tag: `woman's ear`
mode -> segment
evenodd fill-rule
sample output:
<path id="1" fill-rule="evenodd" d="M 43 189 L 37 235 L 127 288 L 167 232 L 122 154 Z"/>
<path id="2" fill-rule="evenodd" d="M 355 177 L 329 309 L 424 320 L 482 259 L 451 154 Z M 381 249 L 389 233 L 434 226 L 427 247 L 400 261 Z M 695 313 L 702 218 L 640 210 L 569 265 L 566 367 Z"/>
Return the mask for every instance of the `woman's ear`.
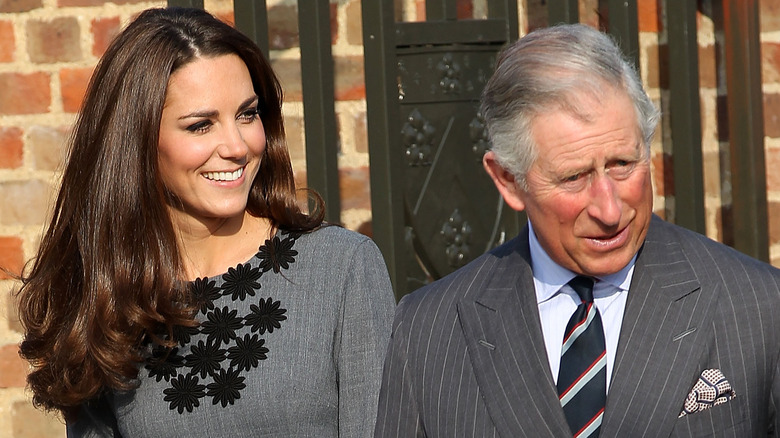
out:
<path id="1" fill-rule="evenodd" d="M 491 178 L 505 201 L 509 206 L 515 210 L 520 211 L 524 210 L 525 206 L 524 198 L 526 194 L 518 185 L 513 174 L 499 164 L 493 151 L 487 151 L 483 157 L 483 166 L 488 174 Z"/>

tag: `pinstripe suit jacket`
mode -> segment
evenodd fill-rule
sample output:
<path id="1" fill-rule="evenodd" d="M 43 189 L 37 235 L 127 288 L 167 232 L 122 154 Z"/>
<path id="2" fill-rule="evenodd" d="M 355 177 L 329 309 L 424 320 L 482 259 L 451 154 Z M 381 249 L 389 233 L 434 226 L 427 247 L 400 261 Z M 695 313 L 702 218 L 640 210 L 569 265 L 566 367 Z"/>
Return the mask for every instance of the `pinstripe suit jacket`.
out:
<path id="1" fill-rule="evenodd" d="M 780 400 L 778 357 L 780 350 L 780 270 L 745 256 L 725 246 L 654 217 L 637 261 L 628 296 L 601 433 L 601 437 L 763 436 L 775 434 L 777 423 L 776 411 Z M 571 437 L 558 399 L 545 349 L 531 271 L 527 229 L 520 236 L 486 254 L 456 272 L 404 298 L 397 308 L 391 344 L 385 365 L 376 432 L 376 437 L 567 437 Z M 704 369 L 719 368 L 736 391 L 736 397 L 725 403 L 678 419 L 686 396 Z"/>

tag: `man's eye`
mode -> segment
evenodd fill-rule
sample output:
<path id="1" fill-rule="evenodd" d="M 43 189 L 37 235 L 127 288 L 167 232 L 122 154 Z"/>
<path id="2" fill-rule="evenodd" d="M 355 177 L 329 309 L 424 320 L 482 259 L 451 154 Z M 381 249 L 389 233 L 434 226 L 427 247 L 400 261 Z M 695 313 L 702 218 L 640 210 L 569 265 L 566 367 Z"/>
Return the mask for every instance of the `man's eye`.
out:
<path id="1" fill-rule="evenodd" d="M 576 174 L 564 178 L 562 181 L 562 182 L 566 183 L 575 182 L 579 180 L 583 177 L 583 174 Z"/>
<path id="2" fill-rule="evenodd" d="M 617 178 L 619 179 L 628 177 L 631 174 L 635 167 L 635 162 L 627 160 L 617 160 L 608 166 L 607 171 L 613 178 Z"/>

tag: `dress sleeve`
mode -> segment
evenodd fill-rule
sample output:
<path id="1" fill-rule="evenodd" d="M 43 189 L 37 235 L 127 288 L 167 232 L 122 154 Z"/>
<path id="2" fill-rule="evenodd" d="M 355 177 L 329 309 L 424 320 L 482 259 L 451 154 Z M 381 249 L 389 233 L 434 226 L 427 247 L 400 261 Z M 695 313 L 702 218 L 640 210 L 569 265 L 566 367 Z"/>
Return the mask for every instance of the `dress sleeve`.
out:
<path id="1" fill-rule="evenodd" d="M 376 245 L 369 239 L 359 244 L 347 266 L 341 306 L 341 318 L 335 344 L 336 361 L 338 369 L 339 413 L 339 437 L 371 437 L 375 426 L 383 363 L 390 337 L 395 301 L 386 265 Z"/>
<path id="2" fill-rule="evenodd" d="M 118 430 L 116 418 L 111 404 L 106 396 L 104 395 L 80 406 L 74 419 L 66 422 L 66 430 L 68 438 L 121 438 L 122 436 Z"/>
<path id="3" fill-rule="evenodd" d="M 415 385 L 412 381 L 412 368 L 409 364 L 409 355 L 411 330 L 408 315 L 412 314 L 415 309 L 410 307 L 410 295 L 406 295 L 399 303 L 396 312 L 391 339 L 384 368 L 377 421 L 374 437 L 378 438 L 403 437 L 425 437 L 425 433 L 415 395 Z"/>

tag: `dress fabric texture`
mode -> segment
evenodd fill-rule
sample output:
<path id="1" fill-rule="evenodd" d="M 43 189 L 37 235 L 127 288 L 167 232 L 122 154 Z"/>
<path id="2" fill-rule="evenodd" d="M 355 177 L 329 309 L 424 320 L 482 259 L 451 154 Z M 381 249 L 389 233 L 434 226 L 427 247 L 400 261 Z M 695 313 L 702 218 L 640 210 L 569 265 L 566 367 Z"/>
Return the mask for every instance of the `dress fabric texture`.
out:
<path id="1" fill-rule="evenodd" d="M 199 305 L 199 327 L 175 329 L 176 348 L 170 350 L 154 344 L 147 345 L 147 359 L 139 368 L 139 388 L 126 393 L 111 393 L 82 406 L 77 421 L 67 424 L 68 437 L 157 437 L 180 436 L 226 437 L 368 437 L 373 435 L 383 360 L 388 345 L 395 303 L 387 270 L 378 248 L 369 238 L 336 226 L 328 226 L 307 234 L 280 232 L 260 245 L 253 259 L 229 269 L 227 273 L 189 283 Z"/>

